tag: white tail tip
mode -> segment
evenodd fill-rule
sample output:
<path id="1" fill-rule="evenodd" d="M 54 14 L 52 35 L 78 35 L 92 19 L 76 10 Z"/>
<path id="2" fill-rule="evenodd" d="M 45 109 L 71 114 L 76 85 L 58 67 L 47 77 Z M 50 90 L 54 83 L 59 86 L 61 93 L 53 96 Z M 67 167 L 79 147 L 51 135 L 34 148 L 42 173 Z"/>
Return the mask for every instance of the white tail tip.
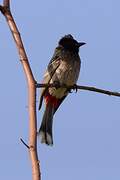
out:
<path id="1" fill-rule="evenodd" d="M 52 138 L 49 133 L 44 134 L 46 133 L 42 131 L 41 130 L 39 134 L 41 138 L 41 143 L 44 143 L 51 146 L 53 145 L 53 141 Z"/>

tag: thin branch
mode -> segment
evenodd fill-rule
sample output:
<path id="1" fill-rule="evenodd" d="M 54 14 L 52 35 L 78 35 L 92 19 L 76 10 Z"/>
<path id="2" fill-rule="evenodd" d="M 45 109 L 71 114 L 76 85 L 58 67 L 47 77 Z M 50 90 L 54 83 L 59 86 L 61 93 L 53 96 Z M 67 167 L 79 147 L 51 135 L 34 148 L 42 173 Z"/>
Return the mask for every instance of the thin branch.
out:
<path id="1" fill-rule="evenodd" d="M 29 104 L 28 102 L 29 110 L 29 147 L 29 152 L 31 161 L 32 169 L 32 179 L 35 180 L 39 180 L 41 179 L 40 172 L 40 166 L 37 153 L 37 129 L 36 110 L 36 83 L 31 69 L 29 64 L 27 55 L 25 51 L 24 47 L 20 34 L 10 10 L 10 1 L 8 0 L 3 0 L 3 6 L 0 6 L 0 10 L 1 12 L 5 17 L 11 32 L 18 50 L 19 55 L 21 64 L 22 64 L 25 74 L 28 86 L 28 92 L 29 98 L 28 96 Z"/>
<path id="2" fill-rule="evenodd" d="M 77 85 L 78 89 L 91 91 L 100 93 L 105 94 L 111 96 L 115 96 L 120 97 L 120 93 L 118 92 L 111 91 L 97 88 L 95 87 L 83 86 L 79 86 L 78 84 L 78 87 Z"/>
<path id="3" fill-rule="evenodd" d="M 29 150 L 30 148 L 25 142 L 22 138 L 20 138 L 21 141 Z"/>
<path id="4" fill-rule="evenodd" d="M 8 0 L 3 0 L 3 6 L 8 8 L 9 10 L 10 8 L 10 1 Z"/>
<path id="5" fill-rule="evenodd" d="M 53 84 L 55 83 L 47 84 L 38 84 L 37 82 L 36 87 L 39 88 L 45 87 L 49 88 L 54 87 L 59 88 L 60 87 L 69 89 L 68 90 L 72 89 L 75 90 L 73 89 L 78 90 L 79 89 L 80 90 L 84 90 L 91 91 L 104 94 L 111 96 L 116 96 L 120 97 L 120 93 L 119 92 L 115 92 L 102 89 L 96 88 L 97 87 L 85 86 L 76 85 L 72 86 L 68 86 L 64 84 L 65 85 Z"/>

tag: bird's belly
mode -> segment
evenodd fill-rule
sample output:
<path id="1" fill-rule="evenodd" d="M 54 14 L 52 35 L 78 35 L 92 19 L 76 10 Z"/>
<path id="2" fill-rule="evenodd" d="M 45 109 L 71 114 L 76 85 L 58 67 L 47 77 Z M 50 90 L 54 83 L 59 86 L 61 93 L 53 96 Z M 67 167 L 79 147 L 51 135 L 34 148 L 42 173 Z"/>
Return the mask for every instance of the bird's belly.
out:
<path id="1" fill-rule="evenodd" d="M 66 90 L 66 88 L 59 88 L 55 89 L 57 88 L 52 88 L 49 93 L 53 96 L 57 98 L 57 99 L 61 99 L 62 97 L 67 95 L 68 93 Z"/>
<path id="2" fill-rule="evenodd" d="M 76 82 L 78 78 L 79 74 L 79 66 L 78 62 L 70 63 L 69 64 L 63 61 L 59 67 L 56 71 L 50 82 L 50 83 L 54 83 L 54 81 L 58 81 L 61 84 L 70 85 L 74 85 Z M 61 98 L 66 95 L 67 95 L 68 91 L 67 93 L 66 88 L 51 88 L 50 87 L 49 92 L 51 95 L 56 97 L 57 98 Z"/>

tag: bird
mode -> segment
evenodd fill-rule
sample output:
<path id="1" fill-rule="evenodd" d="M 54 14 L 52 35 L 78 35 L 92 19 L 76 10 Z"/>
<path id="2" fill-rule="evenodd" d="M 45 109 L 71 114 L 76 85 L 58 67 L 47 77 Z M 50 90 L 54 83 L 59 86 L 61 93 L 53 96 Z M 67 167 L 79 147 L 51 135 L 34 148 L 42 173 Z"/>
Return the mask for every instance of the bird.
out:
<path id="1" fill-rule="evenodd" d="M 81 60 L 79 54 L 79 48 L 85 44 L 87 43 L 83 42 L 79 42 L 73 38 L 74 37 L 70 34 L 64 36 L 59 40 L 58 45 L 55 49 L 52 57 L 49 63 L 46 71 L 44 75 L 42 83 L 44 84 L 55 83 L 60 85 L 58 86 L 60 87 L 50 87 L 52 88 L 43 87 L 41 88 L 41 92 L 39 104 L 39 109 L 40 111 L 42 104 L 44 98 L 45 105 L 45 109 L 40 127 L 38 133 L 41 137 L 41 143 L 44 143 L 48 145 L 53 145 L 53 134 L 52 130 L 53 122 L 53 117 L 55 113 L 63 101 L 67 96 L 68 95 L 70 90 L 68 88 L 59 86 L 64 84 L 64 85 L 69 86 L 75 85 L 78 79 L 80 71 L 81 64 Z"/>

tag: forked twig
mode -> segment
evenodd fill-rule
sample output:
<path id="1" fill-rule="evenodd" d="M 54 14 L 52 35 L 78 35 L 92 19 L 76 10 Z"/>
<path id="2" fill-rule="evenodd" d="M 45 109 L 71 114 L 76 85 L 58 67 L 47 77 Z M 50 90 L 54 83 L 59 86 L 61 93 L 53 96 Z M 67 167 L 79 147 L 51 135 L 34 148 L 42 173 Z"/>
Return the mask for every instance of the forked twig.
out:
<path id="1" fill-rule="evenodd" d="M 39 162 L 37 152 L 37 129 L 36 110 L 36 83 L 31 69 L 29 63 L 27 55 L 25 51 L 24 46 L 22 41 L 21 36 L 18 29 L 11 12 L 10 9 L 10 1 L 8 0 L 3 0 L 3 6 L 0 6 L 0 10 L 6 19 L 7 22 L 10 29 L 19 53 L 20 61 L 23 67 L 27 81 L 28 86 L 29 104 L 28 103 L 29 109 L 29 147 L 22 139 L 23 144 L 29 148 L 29 152 L 32 166 L 32 179 L 35 180 L 39 180 L 41 179 L 40 172 L 40 163 L 37 162 Z"/>

